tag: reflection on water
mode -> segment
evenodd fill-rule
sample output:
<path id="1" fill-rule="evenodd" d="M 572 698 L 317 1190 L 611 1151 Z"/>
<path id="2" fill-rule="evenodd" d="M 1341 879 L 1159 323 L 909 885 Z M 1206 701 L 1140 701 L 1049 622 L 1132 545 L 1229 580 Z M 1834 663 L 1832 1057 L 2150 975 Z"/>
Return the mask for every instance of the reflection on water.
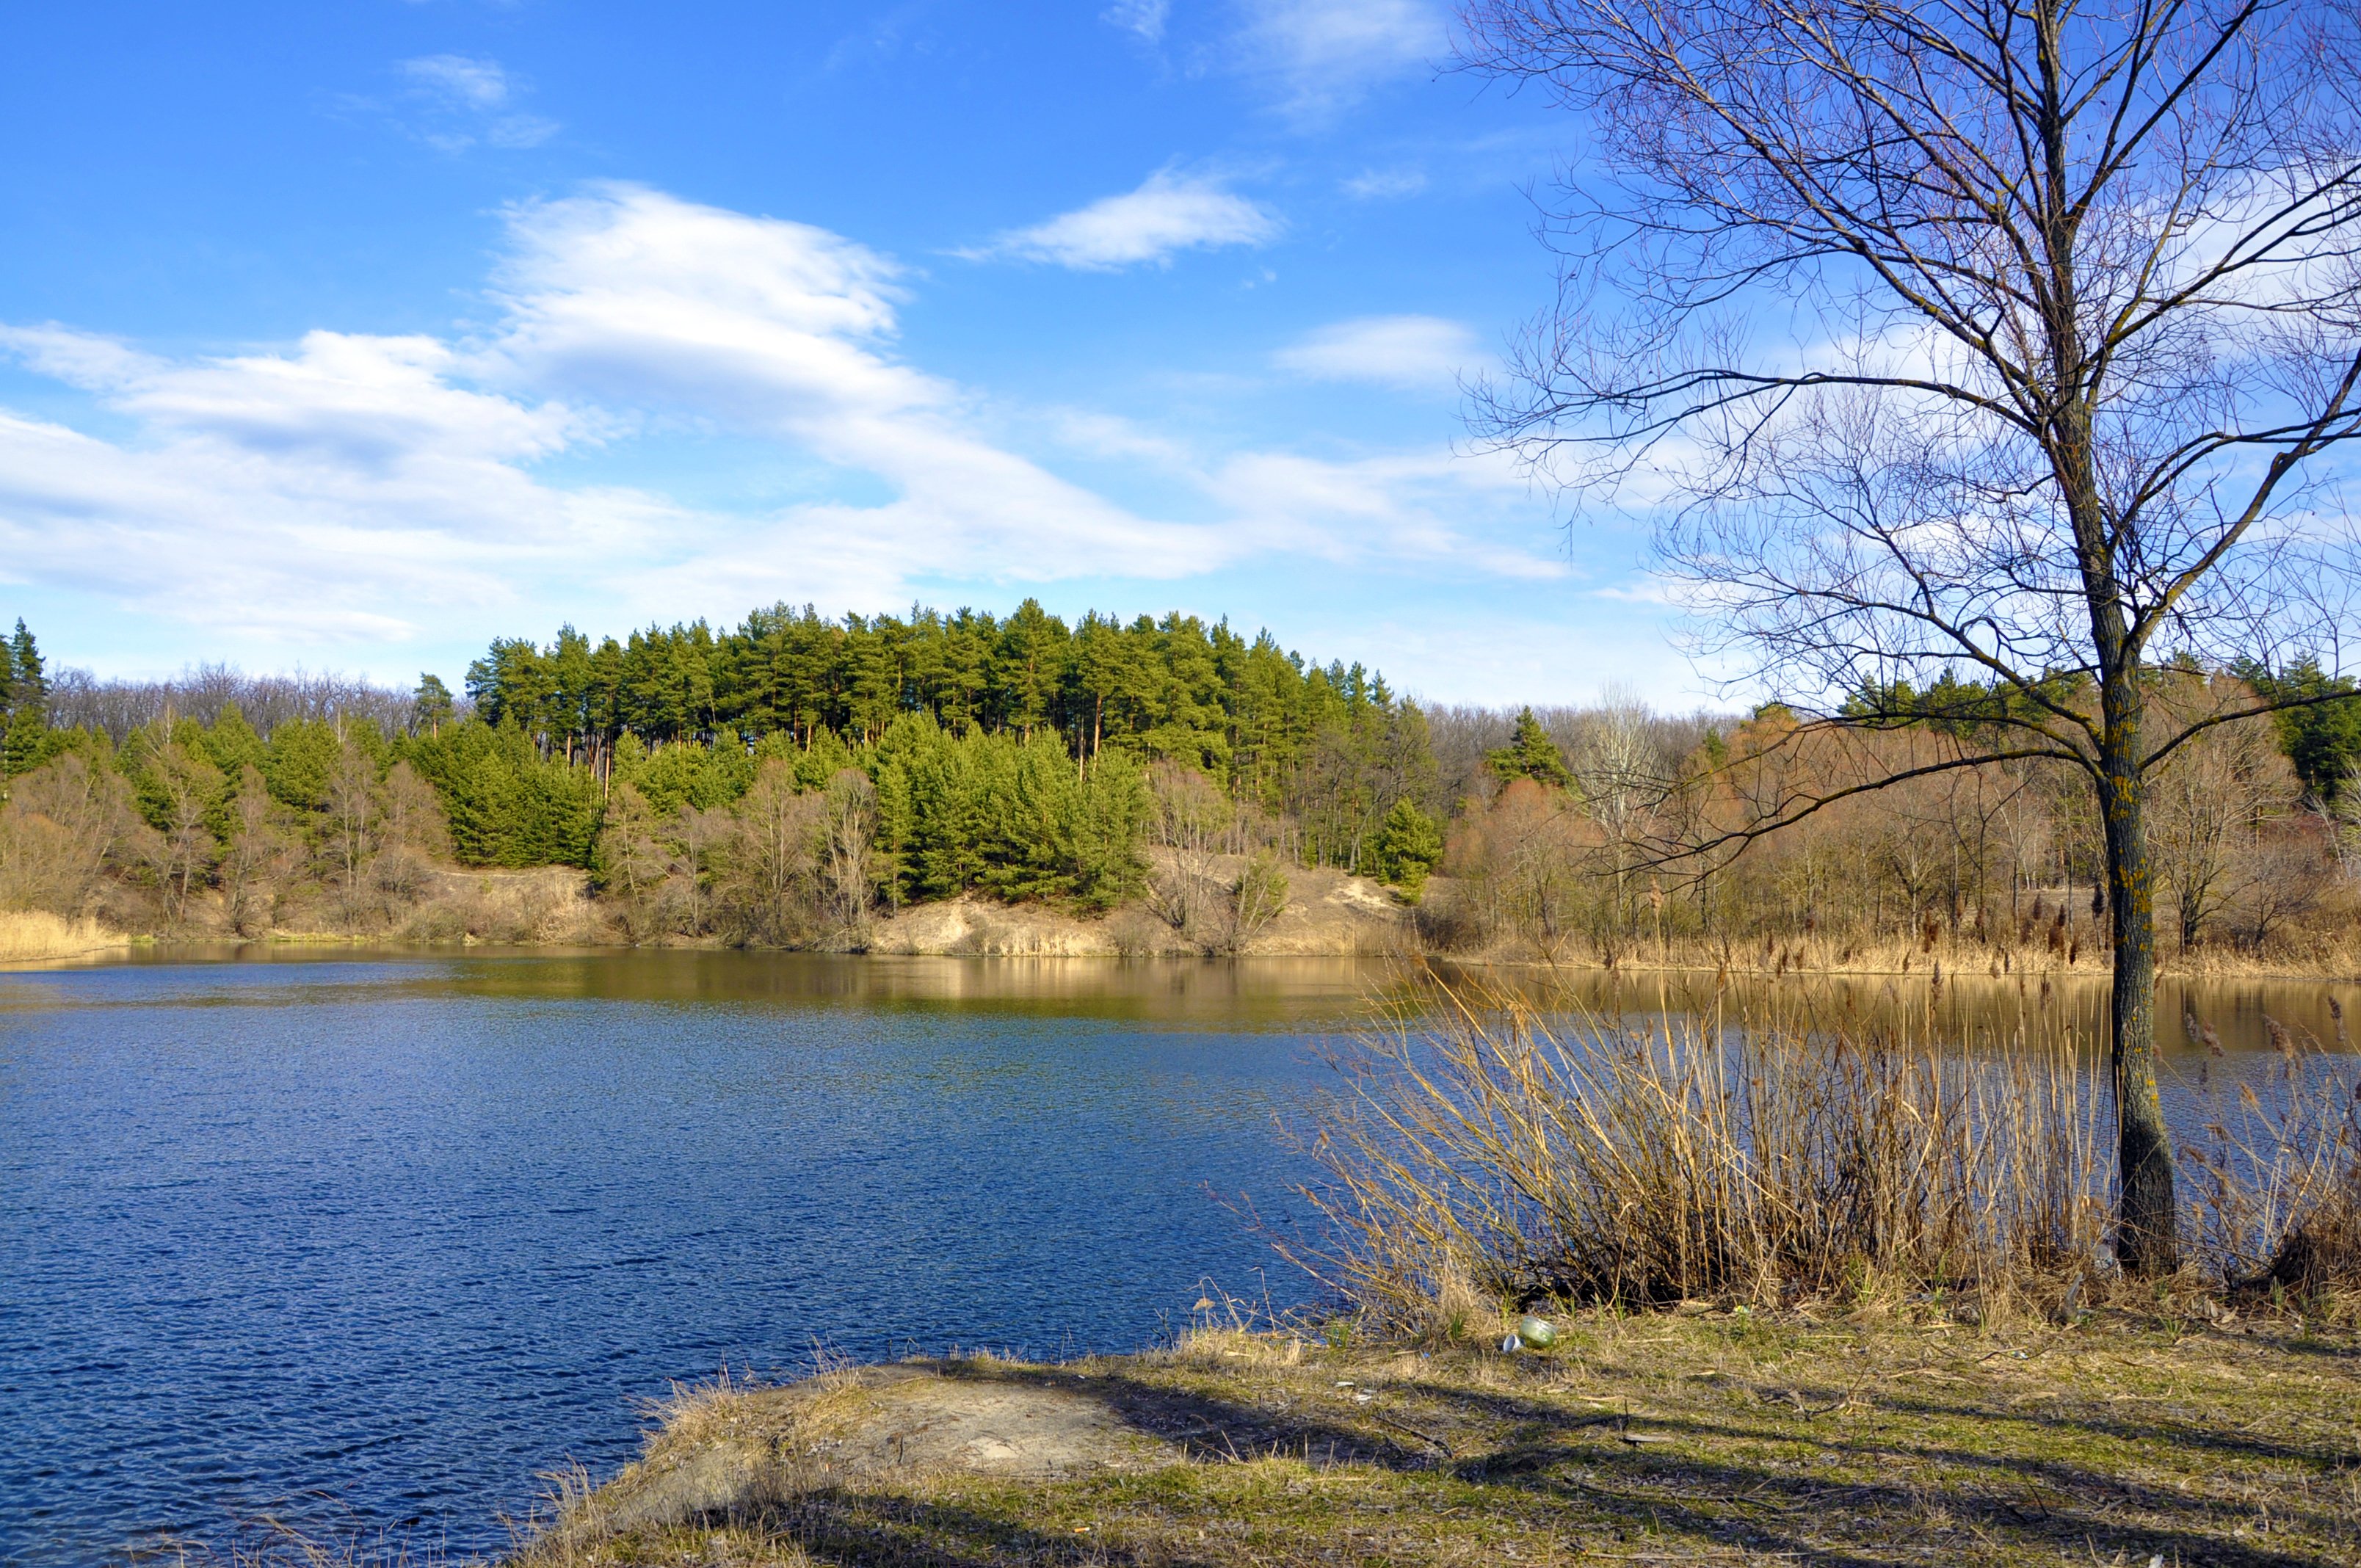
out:
<path id="1" fill-rule="evenodd" d="M 1953 1043 L 2051 1035 L 2062 1029 L 2103 1045 L 2109 1007 L 2109 981 L 2103 970 L 2058 978 L 1974 976 L 1936 983 L 1927 975 L 1828 975 L 1719 978 L 1692 971 L 1670 973 L 1520 970 L 1517 981 L 1536 998 L 1582 1013 L 1638 1022 L 1669 1013 L 1692 1016 L 1718 1011 L 1729 1023 L 1779 1018 L 1868 1033 L 1905 1031 L 1917 1040 Z M 2204 1029 L 2229 1053 L 2276 1051 L 2270 1027 L 2276 1022 L 2300 1047 L 2350 1053 L 2361 1022 L 2361 984 L 2330 981 L 2167 980 L 2158 984 L 2156 1018 L 2159 1049 L 2168 1058 L 2205 1053 Z"/>
<path id="2" fill-rule="evenodd" d="M 312 998 L 360 966 L 373 992 L 627 1002 L 784 1004 L 865 1008 L 934 1007 L 1187 1025 L 1349 1024 L 1366 1015 L 1367 999 L 1400 980 L 1400 967 L 1381 960 L 1349 958 L 1258 958 L 1248 960 L 859 956 L 704 949 L 368 949 L 252 945 L 152 948 L 95 968 L 170 968 L 190 977 L 176 996 L 210 986 L 224 999 L 259 1000 L 258 985 L 292 985 Z M 65 993 L 38 988 L 38 979 L 86 970 L 0 972 L 0 1008 L 26 996 L 48 1004 L 71 1002 Z"/>
<path id="3" fill-rule="evenodd" d="M 504 1543 L 497 1515 L 530 1504 L 536 1473 L 570 1457 L 607 1470 L 634 1448 L 633 1399 L 724 1365 L 790 1372 L 819 1343 L 864 1358 L 977 1343 L 1051 1354 L 1153 1341 L 1207 1279 L 1254 1291 L 1270 1257 L 1211 1194 L 1246 1195 L 1283 1225 L 1299 1166 L 1270 1130 L 1326 1080 L 1312 1046 L 1364 1022 L 1400 972 L 1351 959 L 1222 962 L 859 958 L 698 951 L 384 953 L 278 950 L 209 963 L 170 953 L 84 969 L 0 975 L 0 1563 L 87 1563 L 168 1530 L 208 1538 L 261 1514 L 406 1530 L 475 1551 Z M 1808 981 L 1814 1008 L 1953 1036 L 2052 1016 L 2096 1028 L 2104 984 L 1927 983 L 1901 977 Z M 2167 988 L 2158 1014 L 2170 1047 L 2190 1007 L 2236 1052 L 2268 1047 L 2266 1017 L 2337 1042 L 2330 999 L 2361 1003 L 2355 987 L 2263 982 Z M 1520 972 L 1516 982 L 1612 1015 L 1712 1006 L 1712 978 Z M 1305 1283 L 1274 1266 L 1268 1286 L 1277 1306 L 1304 1299 Z M 1725 1012 L 1769 1004 L 1761 987 L 1722 994 Z"/>

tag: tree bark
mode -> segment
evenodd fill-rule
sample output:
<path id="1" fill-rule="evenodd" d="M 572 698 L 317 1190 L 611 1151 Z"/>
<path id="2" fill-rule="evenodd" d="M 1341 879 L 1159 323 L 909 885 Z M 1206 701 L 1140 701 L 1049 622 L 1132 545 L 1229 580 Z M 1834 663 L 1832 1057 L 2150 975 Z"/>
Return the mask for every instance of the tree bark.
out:
<path id="1" fill-rule="evenodd" d="M 2136 672 L 2118 670 L 2103 689 L 2104 718 L 2100 772 L 2114 942 L 2110 1024 L 2112 1080 L 2117 1112 L 2120 1190 L 2116 1256 L 2125 1272 L 2145 1277 L 2169 1273 L 2179 1266 L 2174 1167 L 2169 1139 L 2163 1118 L 2155 1069 L 2155 938 L 2153 891 L 2143 819 L 2144 782 L 2139 771 L 2140 703 Z"/>

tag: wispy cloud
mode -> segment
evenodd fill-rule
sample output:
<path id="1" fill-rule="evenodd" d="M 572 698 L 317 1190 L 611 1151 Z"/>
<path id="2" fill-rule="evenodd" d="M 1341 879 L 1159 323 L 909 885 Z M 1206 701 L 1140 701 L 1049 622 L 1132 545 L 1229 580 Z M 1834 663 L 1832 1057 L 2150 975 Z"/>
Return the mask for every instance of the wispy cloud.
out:
<path id="1" fill-rule="evenodd" d="M 1170 0 L 1117 0 L 1102 14 L 1102 20 L 1152 45 L 1162 41 L 1169 15 Z"/>
<path id="2" fill-rule="evenodd" d="M 1383 170 L 1371 169 L 1342 181 L 1340 187 L 1344 193 L 1356 200 L 1391 200 L 1414 195 L 1425 190 L 1429 181 L 1424 170 L 1414 168 L 1406 167 Z"/>
<path id="3" fill-rule="evenodd" d="M 406 82 L 411 102 L 423 118 L 414 128 L 423 140 L 444 150 L 457 152 L 480 143 L 505 149 L 528 148 L 546 141 L 561 128 L 556 122 L 516 108 L 521 88 L 498 61 L 453 54 L 437 54 L 399 61 L 395 71 Z"/>
<path id="4" fill-rule="evenodd" d="M 1464 525 L 1466 513 L 1488 490 L 1502 496 L 1521 492 L 1524 481 L 1505 456 L 1468 459 L 1435 449 L 1334 460 L 1289 452 L 1246 452 L 1225 458 L 1207 477 L 1208 490 L 1267 546 L 1346 562 L 1374 552 L 1398 561 L 1447 562 L 1458 568 L 1501 577 L 1545 580 L 1569 576 L 1567 562 L 1470 534 Z"/>
<path id="5" fill-rule="evenodd" d="M 1376 82 L 1440 59 L 1447 48 L 1444 16 L 1428 0 L 1243 0 L 1245 20 L 1236 39 L 1235 56 L 1243 71 L 1268 79 L 1286 111 L 1300 117 L 1318 118 L 1356 101 Z"/>
<path id="6" fill-rule="evenodd" d="M 494 110 L 507 104 L 511 90 L 505 71 L 496 61 L 445 54 L 402 60 L 398 68 L 402 77 L 457 107 Z"/>
<path id="7" fill-rule="evenodd" d="M 1006 233 L 971 256 L 1014 256 L 1083 270 L 1111 270 L 1145 263 L 1165 264 L 1179 251 L 1232 246 L 1260 246 L 1278 236 L 1282 225 L 1274 213 L 1228 189 L 1216 176 L 1182 174 L 1169 169 L 1151 174 L 1137 190 L 1100 200 L 1033 226 Z"/>
<path id="8" fill-rule="evenodd" d="M 1449 386 L 1477 355 L 1473 334 L 1461 323 L 1427 315 L 1392 315 L 1349 320 L 1321 328 L 1273 356 L 1279 368 L 1319 379 L 1369 382 L 1411 389 Z"/>

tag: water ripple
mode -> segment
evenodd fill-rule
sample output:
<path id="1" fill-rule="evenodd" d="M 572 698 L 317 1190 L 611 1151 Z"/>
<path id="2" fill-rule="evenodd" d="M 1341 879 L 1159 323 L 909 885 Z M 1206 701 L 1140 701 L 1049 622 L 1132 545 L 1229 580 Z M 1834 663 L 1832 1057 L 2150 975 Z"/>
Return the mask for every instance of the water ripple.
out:
<path id="1" fill-rule="evenodd" d="M 512 962 L 490 984 L 467 963 L 153 967 L 12 979 L 0 1011 L 0 1563 L 29 1568 L 105 1560 L 163 1535 L 220 1540 L 262 1513 L 496 1551 L 554 1464 L 616 1465 L 636 1446 L 634 1401 L 723 1365 L 790 1373 L 819 1344 L 865 1358 L 962 1343 L 1058 1354 L 1148 1343 L 1208 1275 L 1250 1288 L 1268 1257 L 1204 1190 L 1248 1191 L 1282 1211 L 1292 1168 L 1269 1137 L 1269 1117 L 1314 1081 L 1301 1021 L 1244 1006 L 1249 1027 L 1197 1006 L 1179 1029 L 1126 1009 L 807 1003 L 767 969 L 760 997 L 645 995 L 570 967 L 549 987 Z M 708 986 L 718 955 L 686 955 Z"/>

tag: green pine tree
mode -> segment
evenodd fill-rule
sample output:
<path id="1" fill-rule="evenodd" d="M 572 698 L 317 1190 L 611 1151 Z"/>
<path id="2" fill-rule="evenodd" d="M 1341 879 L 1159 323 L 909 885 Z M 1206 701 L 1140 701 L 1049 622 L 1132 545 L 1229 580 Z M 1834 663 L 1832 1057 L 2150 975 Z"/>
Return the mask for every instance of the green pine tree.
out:
<path id="1" fill-rule="evenodd" d="M 1521 710 L 1510 746 L 1488 753 L 1486 765 L 1501 779 L 1529 778 L 1545 785 L 1565 788 L 1571 787 L 1572 780 L 1561 751 L 1534 716 L 1532 709 L 1529 706 Z"/>
<path id="2" fill-rule="evenodd" d="M 1400 887 L 1413 902 L 1418 898 L 1427 877 L 1443 858 L 1444 845 L 1440 828 L 1409 796 L 1399 798 L 1384 817 L 1377 836 L 1376 857 L 1380 878 Z"/>
<path id="3" fill-rule="evenodd" d="M 9 646 L 8 710 L 12 716 L 29 706 L 46 719 L 46 700 L 49 689 L 44 672 L 44 662 L 24 620 L 17 619 Z"/>
<path id="4" fill-rule="evenodd" d="M 39 707 L 21 703 L 8 718 L 5 736 L 0 738 L 0 773 L 12 778 L 33 771 L 69 748 L 66 740 L 74 731 L 60 732 L 49 730 Z"/>
<path id="5" fill-rule="evenodd" d="M 416 729 L 431 735 L 438 733 L 444 724 L 451 721 L 456 707 L 453 695 L 440 676 L 432 673 L 423 673 L 414 695 L 413 708 L 413 724 Z"/>

